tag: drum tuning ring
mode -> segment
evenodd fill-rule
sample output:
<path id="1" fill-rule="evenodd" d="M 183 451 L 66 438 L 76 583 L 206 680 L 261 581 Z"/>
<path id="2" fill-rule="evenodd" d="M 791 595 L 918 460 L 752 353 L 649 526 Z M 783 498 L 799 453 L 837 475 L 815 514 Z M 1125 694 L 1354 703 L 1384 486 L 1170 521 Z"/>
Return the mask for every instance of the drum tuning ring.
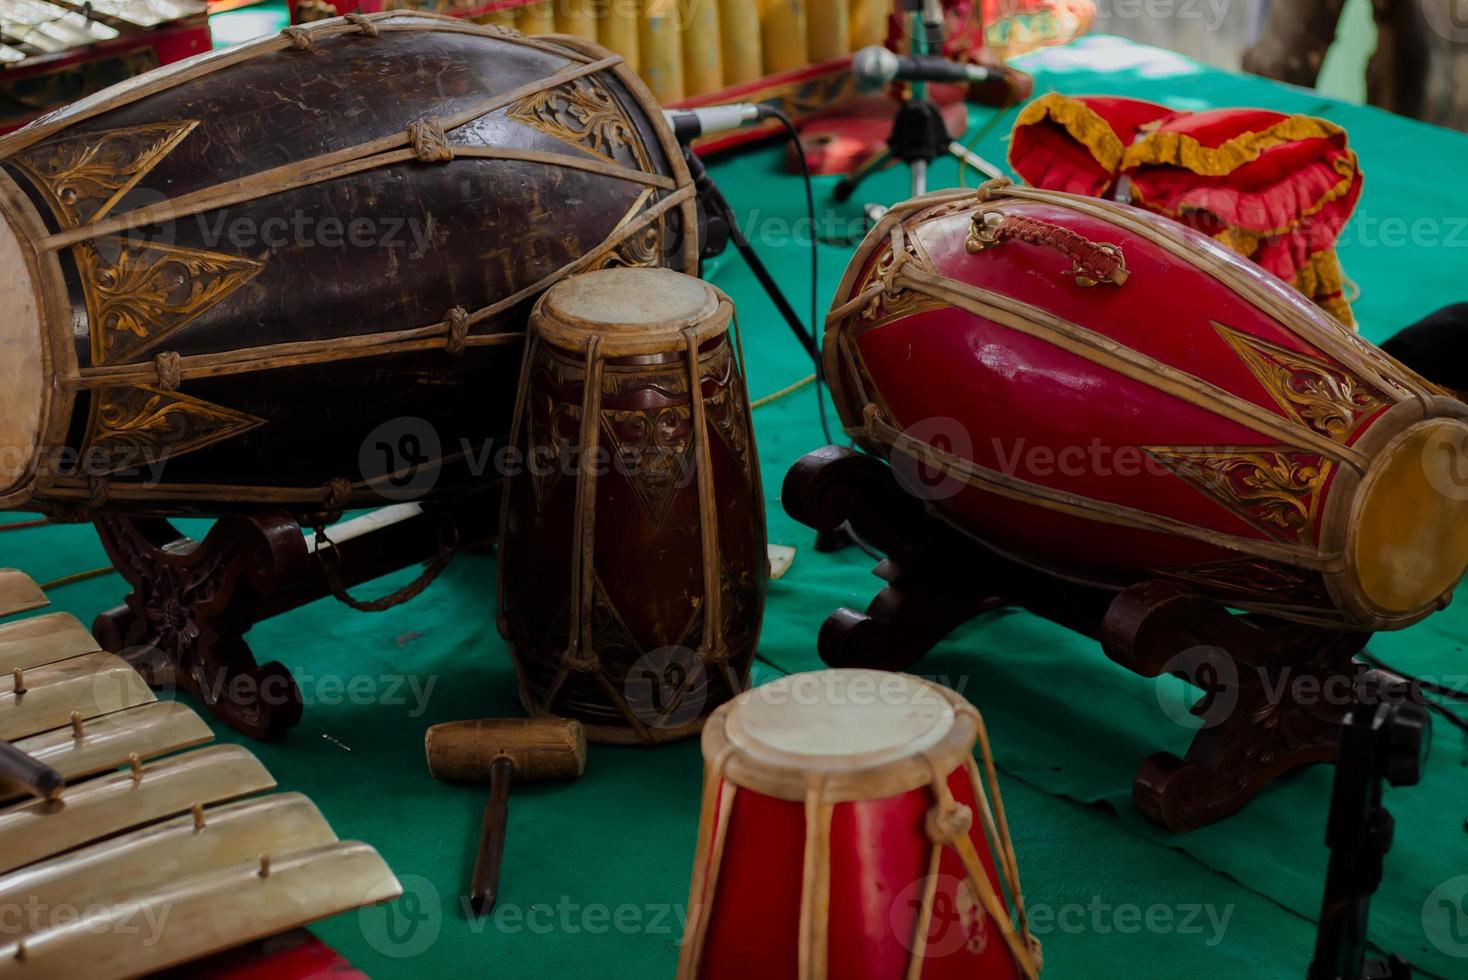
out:
<path id="1" fill-rule="evenodd" d="M 967 251 L 971 254 L 976 254 L 1000 244 L 999 229 L 1005 219 L 1004 211 L 997 209 L 986 209 L 976 213 L 972 219 L 969 233 L 965 243 Z"/>

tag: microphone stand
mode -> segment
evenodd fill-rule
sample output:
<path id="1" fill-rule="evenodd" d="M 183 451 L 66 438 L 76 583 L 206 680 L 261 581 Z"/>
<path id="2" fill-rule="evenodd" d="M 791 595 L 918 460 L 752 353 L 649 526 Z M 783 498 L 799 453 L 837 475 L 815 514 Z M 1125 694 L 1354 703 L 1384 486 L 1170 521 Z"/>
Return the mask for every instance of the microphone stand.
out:
<path id="1" fill-rule="evenodd" d="M 1369 902 L 1382 881 L 1384 859 L 1392 845 L 1395 823 L 1383 804 L 1383 782 L 1399 787 L 1416 785 L 1420 781 L 1429 745 L 1430 718 L 1423 706 L 1409 702 L 1398 704 L 1357 704 L 1344 719 L 1327 830 L 1327 842 L 1331 852 L 1316 949 L 1308 974 L 1309 980 L 1409 980 L 1413 969 L 1397 955 L 1385 961 L 1367 961 Z"/>
<path id="2" fill-rule="evenodd" d="M 911 197 L 918 197 L 927 192 L 929 169 L 932 162 L 946 155 L 952 156 L 992 178 L 1001 179 L 1005 174 L 951 137 L 939 106 L 929 96 L 927 82 L 910 82 L 910 95 L 899 108 L 887 146 L 838 183 L 834 191 L 834 199 L 841 203 L 849 200 L 868 177 L 897 161 L 907 163 L 911 173 Z M 943 17 L 941 0 L 903 0 L 904 9 L 910 14 L 914 56 L 941 52 L 943 43 Z"/>
<path id="3" fill-rule="evenodd" d="M 808 332 L 802 320 L 740 228 L 734 210 L 711 177 L 702 161 L 686 142 L 681 148 L 696 190 L 704 217 L 703 240 L 701 258 L 706 259 L 723 253 L 728 243 L 732 242 L 793 332 L 802 347 L 820 370 L 821 356 L 817 342 Z"/>

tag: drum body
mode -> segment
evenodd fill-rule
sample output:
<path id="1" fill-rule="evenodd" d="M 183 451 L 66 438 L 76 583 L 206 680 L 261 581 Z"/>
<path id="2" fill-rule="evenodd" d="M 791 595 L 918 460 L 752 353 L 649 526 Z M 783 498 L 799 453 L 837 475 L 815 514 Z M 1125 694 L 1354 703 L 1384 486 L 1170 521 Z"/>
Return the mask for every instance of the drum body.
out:
<path id="1" fill-rule="evenodd" d="M 1183 582 L 1233 606 L 1301 621 L 1361 629 L 1401 628 L 1446 605 L 1468 559 L 1468 482 L 1456 471 L 1468 446 L 1468 408 L 1331 320 L 1285 284 L 1201 235 L 1128 206 L 999 184 L 974 194 L 941 193 L 903 205 L 870 235 L 847 274 L 827 328 L 825 362 L 845 425 L 867 449 L 889 457 L 899 478 L 956 527 L 1001 552 L 1070 579 L 1116 587 L 1158 577 Z"/>
<path id="2" fill-rule="evenodd" d="M 442 492 L 472 481 L 466 464 L 508 431 L 525 320 L 538 294 L 566 274 L 610 264 L 695 266 L 695 212 L 685 167 L 650 95 L 631 71 L 605 50 L 567 38 L 554 43 L 429 15 L 403 13 L 330 20 L 154 72 L 90 98 L 0 140 L 0 259 L 11 317 L 0 328 L 5 416 L 0 423 L 0 506 L 177 513 L 265 504 L 303 512 L 381 501 L 380 488 L 400 485 L 403 467 L 431 470 L 428 488 Z"/>
<path id="3" fill-rule="evenodd" d="M 522 699 L 532 714 L 557 714 L 582 720 L 592 741 L 659 742 L 698 732 L 707 713 L 745 687 L 760 626 L 768 570 L 763 501 L 742 366 L 729 327 L 733 307 L 726 296 L 701 281 L 666 270 L 597 271 L 569 280 L 548 292 L 535 311 L 512 441 L 514 470 L 507 479 L 499 566 L 500 624 L 519 671 Z"/>
<path id="4" fill-rule="evenodd" d="M 705 794 L 679 978 L 705 980 L 758 976 L 772 980 L 877 980 L 1026 977 L 1038 970 L 1038 948 L 1019 915 L 1018 931 L 1009 920 L 1020 883 L 991 761 L 984 778 L 971 755 L 983 727 L 975 709 L 955 693 L 906 675 L 854 670 L 796 674 L 745 693 L 713 715 L 704 731 Z"/>

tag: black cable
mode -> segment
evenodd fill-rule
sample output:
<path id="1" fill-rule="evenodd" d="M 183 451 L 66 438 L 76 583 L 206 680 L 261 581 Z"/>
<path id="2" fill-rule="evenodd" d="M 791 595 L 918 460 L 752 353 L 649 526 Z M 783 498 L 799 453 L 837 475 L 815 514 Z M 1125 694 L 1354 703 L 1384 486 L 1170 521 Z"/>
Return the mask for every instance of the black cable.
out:
<path id="1" fill-rule="evenodd" d="M 1448 688 L 1436 683 L 1397 670 L 1367 651 L 1364 650 L 1357 654 L 1358 659 L 1367 665 L 1391 677 L 1428 692 L 1434 693 L 1458 703 L 1468 703 L 1468 695 Z M 1468 734 L 1468 719 L 1436 701 L 1424 698 L 1421 702 L 1427 709 L 1438 714 L 1455 727 Z"/>
<path id="2" fill-rule="evenodd" d="M 811 275 L 811 300 L 810 337 L 818 352 L 822 346 L 822 333 L 819 328 L 819 241 L 812 171 L 805 148 L 797 128 L 789 116 L 777 108 L 769 107 L 769 117 L 779 120 L 786 132 L 796 152 L 801 168 L 804 181 L 810 227 Z M 818 416 L 823 436 L 828 444 L 834 444 L 828 423 L 824 393 L 824 359 L 817 355 L 815 363 L 815 392 L 818 405 Z"/>
<path id="3" fill-rule="evenodd" d="M 1370 666 L 1397 677 L 1423 689 L 1460 703 L 1468 703 L 1468 692 L 1458 691 L 1429 680 L 1418 678 L 1397 669 L 1370 652 L 1363 649 L 1357 656 Z"/>

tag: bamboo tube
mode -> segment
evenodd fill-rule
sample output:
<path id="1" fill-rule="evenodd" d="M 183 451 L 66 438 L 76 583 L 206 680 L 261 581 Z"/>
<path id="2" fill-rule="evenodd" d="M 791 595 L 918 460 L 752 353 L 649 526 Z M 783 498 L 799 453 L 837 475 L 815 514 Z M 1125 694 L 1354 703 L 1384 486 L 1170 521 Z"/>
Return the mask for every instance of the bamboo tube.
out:
<path id="1" fill-rule="evenodd" d="M 556 29 L 558 33 L 573 35 L 592 41 L 597 41 L 597 25 L 592 0 L 554 0 L 555 4 L 554 12 Z"/>
<path id="2" fill-rule="evenodd" d="M 603 0 L 599 10 L 598 43 L 620 56 L 633 71 L 641 72 L 640 40 L 641 0 Z"/>
<path id="3" fill-rule="evenodd" d="M 723 0 L 719 5 L 723 77 L 725 86 L 731 86 L 754 81 L 763 76 L 763 56 L 759 10 L 754 0 Z"/>
<path id="4" fill-rule="evenodd" d="M 678 0 L 645 0 L 639 40 L 642 65 L 641 73 L 655 97 L 664 105 L 681 100 L 685 95 L 681 38 L 679 28 Z"/>
<path id="5" fill-rule="evenodd" d="M 760 14 L 764 75 L 804 68 L 808 63 L 808 35 L 804 0 L 758 0 Z"/>
<path id="6" fill-rule="evenodd" d="M 699 96 L 719 90 L 725 86 L 722 58 L 720 8 L 732 3 L 748 6 L 748 0 L 682 0 L 683 11 L 680 23 L 684 70 L 684 85 L 687 96 Z"/>
<path id="7" fill-rule="evenodd" d="M 887 41 L 889 21 L 893 10 L 890 0 L 849 0 L 849 23 L 850 49 L 855 52 L 866 46 L 883 44 Z"/>
<path id="8" fill-rule="evenodd" d="M 516 28 L 516 10 L 512 8 L 503 8 L 486 12 L 474 18 L 474 22 L 485 25 L 512 28 Z"/>
<path id="9" fill-rule="evenodd" d="M 556 29 L 554 13 L 555 0 L 540 0 L 519 9 L 516 27 L 525 34 L 534 35 L 554 33 Z"/>
<path id="10" fill-rule="evenodd" d="M 849 0 L 806 0 L 808 8 L 808 60 L 812 65 L 844 57 L 851 53 L 850 34 Z"/>

